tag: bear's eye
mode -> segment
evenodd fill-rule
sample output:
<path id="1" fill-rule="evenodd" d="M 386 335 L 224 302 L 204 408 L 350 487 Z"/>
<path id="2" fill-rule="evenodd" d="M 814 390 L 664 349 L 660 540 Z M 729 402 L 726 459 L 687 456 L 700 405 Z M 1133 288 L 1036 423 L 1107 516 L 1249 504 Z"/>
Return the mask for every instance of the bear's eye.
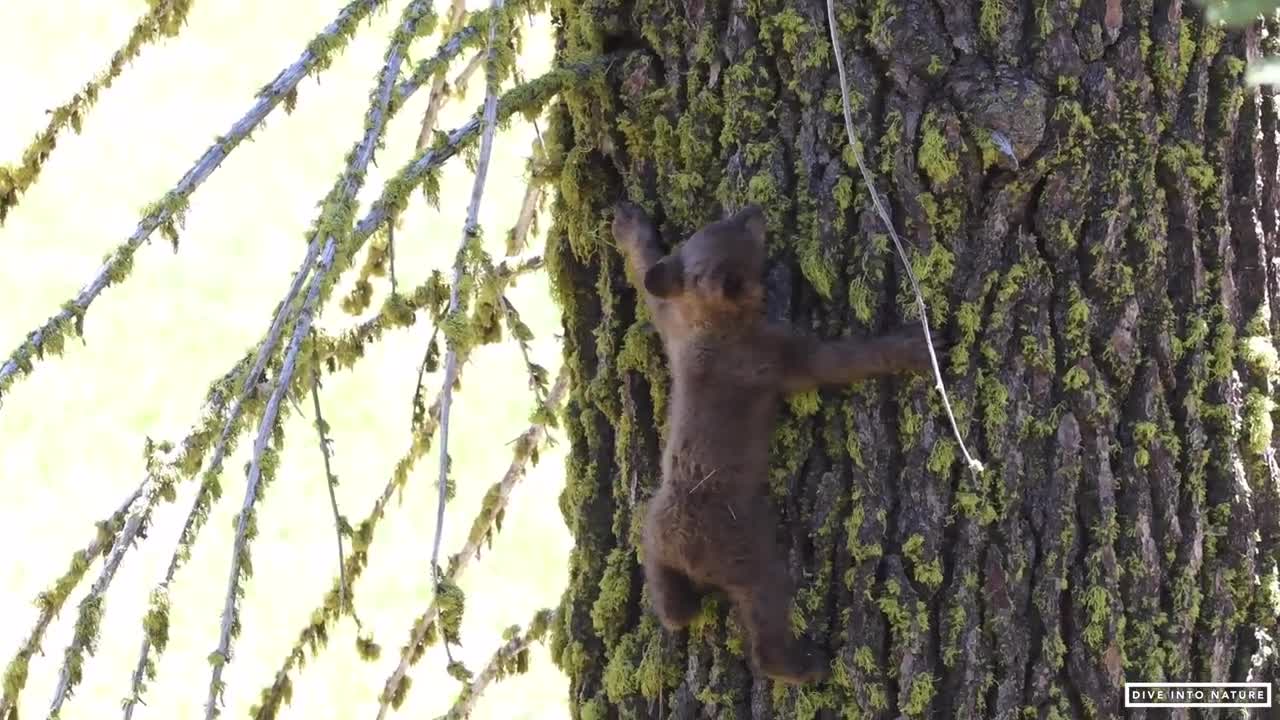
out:
<path id="1" fill-rule="evenodd" d="M 743 290 L 743 282 L 741 277 L 736 273 L 730 273 L 724 278 L 722 288 L 723 293 L 726 298 L 732 300 L 736 300 L 741 294 Z"/>

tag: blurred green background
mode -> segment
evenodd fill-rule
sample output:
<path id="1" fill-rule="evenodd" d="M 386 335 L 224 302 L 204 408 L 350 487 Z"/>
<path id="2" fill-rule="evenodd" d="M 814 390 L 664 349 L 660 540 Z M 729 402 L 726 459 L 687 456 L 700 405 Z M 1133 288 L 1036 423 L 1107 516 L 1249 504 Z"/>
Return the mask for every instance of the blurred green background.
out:
<path id="1" fill-rule="evenodd" d="M 37 616 L 32 602 L 143 477 L 143 438 L 178 441 L 197 419 L 206 388 L 261 336 L 304 250 L 303 235 L 362 127 L 367 97 L 401 4 L 391 3 L 318 80 L 303 80 L 294 114 L 277 113 L 195 193 L 177 254 L 158 236 L 139 251 L 132 279 L 103 293 L 87 314 L 85 344 L 72 340 L 64 358 L 45 360 L 5 398 L 0 423 L 0 663 L 7 663 Z M 181 36 L 148 48 L 85 119 L 82 134 L 64 136 L 40 178 L 0 230 L 0 350 L 6 354 L 94 274 L 104 254 L 131 234 L 144 206 L 167 191 L 205 148 L 250 106 L 255 91 L 293 60 L 345 1 L 196 2 Z M 228 673 L 225 717 L 243 717 L 270 680 L 336 573 L 332 519 L 308 402 L 305 416 L 289 418 L 280 474 L 262 502 L 240 638 Z M 296 675 L 294 699 L 284 718 L 369 718 L 413 620 L 430 600 L 428 565 L 434 524 L 436 449 L 432 449 L 377 532 L 369 567 L 356 590 L 358 613 L 384 653 L 376 663 L 357 659 L 354 623 L 345 620 L 318 661 Z M 0 162 L 15 162 L 52 109 L 74 94 L 109 58 L 147 7 L 142 0 L 0 3 Z M 467 598 L 462 644 L 453 655 L 478 672 L 510 626 L 559 600 L 570 541 L 556 504 L 562 481 L 562 445 L 547 453 L 514 493 L 502 532 L 462 582 Z M 322 398 L 333 431 L 341 508 L 353 524 L 366 515 L 407 446 L 415 371 L 431 329 L 425 320 L 411 330 L 389 333 L 354 370 L 329 377 Z M 242 500 L 246 440 L 224 473 L 225 494 L 173 590 L 172 641 L 138 718 L 201 718 L 229 568 L 233 516 Z M 448 509 L 442 557 L 459 549 L 483 494 L 511 462 L 507 443 L 525 429 L 533 402 L 517 347 L 508 343 L 478 350 L 455 397 L 451 446 L 459 495 Z M 162 575 L 196 483 L 187 482 L 175 504 L 162 506 L 148 539 L 127 557 L 108 595 L 100 645 L 64 719 L 117 717 L 135 665 L 147 595 Z M 397 235 L 397 271 L 406 288 L 449 265 L 460 234 L 472 174 L 456 159 L 443 174 L 440 211 L 414 200 Z M 481 220 L 495 257 L 519 209 L 533 127 L 521 121 L 498 135 Z M 474 718 L 565 718 L 566 680 L 537 644 L 528 673 L 490 687 Z M 97 574 L 96 564 L 48 635 L 22 698 L 23 717 L 43 717 L 82 592 Z M 413 688 L 398 717 L 431 717 L 448 710 L 461 686 L 446 675 L 444 653 L 437 645 L 412 669 Z M 559 364 L 557 313 L 541 275 L 523 279 L 511 296 L 538 337 L 535 358 L 554 373 Z M 389 175 L 410 158 L 428 93 L 424 88 L 393 122 L 360 198 L 367 205 Z M 523 71 L 532 78 L 551 62 L 550 24 L 542 19 L 526 30 Z M 440 128 L 455 128 L 483 101 L 482 75 L 442 113 Z M 331 332 L 355 321 L 331 302 L 319 323 Z M 437 37 L 414 46 L 415 61 L 435 50 Z M 388 288 L 381 280 L 374 308 Z"/>

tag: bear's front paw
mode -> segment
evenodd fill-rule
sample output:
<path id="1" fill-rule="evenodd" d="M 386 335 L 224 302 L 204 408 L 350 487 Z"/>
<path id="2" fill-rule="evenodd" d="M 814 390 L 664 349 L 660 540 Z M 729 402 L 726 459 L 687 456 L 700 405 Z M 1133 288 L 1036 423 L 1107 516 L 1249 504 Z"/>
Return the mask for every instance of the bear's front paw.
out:
<path id="1" fill-rule="evenodd" d="M 647 215 L 644 210 L 634 203 L 624 201 L 617 204 L 614 209 L 614 216 L 612 224 L 612 232 L 616 241 L 620 247 L 626 247 L 632 245 L 645 236 L 651 226 Z"/>
<path id="2" fill-rule="evenodd" d="M 926 374 L 932 374 L 932 364 L 929 351 L 930 341 L 926 337 L 923 327 L 917 321 L 899 331 L 900 336 L 907 344 L 907 352 L 911 370 Z M 937 328 L 930 327 L 930 333 L 932 342 L 933 354 L 937 359 L 940 371 L 946 369 L 950 348 L 950 343 Z"/>

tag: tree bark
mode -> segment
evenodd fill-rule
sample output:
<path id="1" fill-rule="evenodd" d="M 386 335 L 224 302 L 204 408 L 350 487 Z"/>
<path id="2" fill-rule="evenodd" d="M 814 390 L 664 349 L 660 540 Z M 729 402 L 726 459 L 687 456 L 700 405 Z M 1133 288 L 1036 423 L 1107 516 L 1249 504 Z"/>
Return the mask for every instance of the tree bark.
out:
<path id="1" fill-rule="evenodd" d="M 1244 62 L 1272 44 L 1256 27 L 1235 33 L 1205 23 L 1197 7 L 1174 0 L 839 0 L 837 10 L 859 136 L 923 286 L 933 328 L 955 344 L 944 373 L 965 441 L 988 469 L 977 476 L 964 467 L 929 377 L 898 377 L 791 399 L 785 404 L 772 447 L 771 492 L 783 519 L 777 531 L 797 582 L 795 625 L 834 654 L 834 677 L 823 684 L 790 689 L 752 678 L 739 627 L 723 599 L 712 599 L 688 632 L 662 631 L 646 596 L 636 554 L 644 503 L 660 484 L 659 454 L 669 383 L 659 344 L 629 284 L 609 232 L 612 204 L 627 197 L 653 212 L 668 246 L 750 200 L 764 205 L 770 220 L 769 311 L 823 337 L 873 335 L 912 318 L 914 299 L 845 140 L 838 84 L 822 0 L 553 2 L 561 59 L 621 48 L 639 49 L 604 79 L 566 94 L 554 111 L 551 150 L 559 185 L 547 257 L 565 316 L 565 352 L 574 385 L 565 424 L 571 444 L 562 509 L 576 539 L 553 652 L 571 679 L 574 718 L 675 718 L 1116 717 L 1123 713 L 1125 681 L 1255 681 L 1276 683 L 1280 482 L 1272 399 L 1280 371 L 1274 341 L 1280 331 L 1276 110 L 1271 91 L 1243 85 Z"/>

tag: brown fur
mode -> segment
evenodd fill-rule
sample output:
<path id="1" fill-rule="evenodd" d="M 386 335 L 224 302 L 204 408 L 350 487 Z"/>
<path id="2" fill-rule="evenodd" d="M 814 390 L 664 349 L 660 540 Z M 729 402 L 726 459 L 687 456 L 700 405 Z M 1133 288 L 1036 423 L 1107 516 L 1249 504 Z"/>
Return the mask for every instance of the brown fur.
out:
<path id="1" fill-rule="evenodd" d="M 766 493 L 768 454 L 778 403 L 783 394 L 900 372 L 929 370 L 927 347 L 920 329 L 873 339 L 818 340 L 764 319 L 762 276 L 765 253 L 765 218 L 755 205 L 697 232 L 670 255 L 663 256 L 654 226 L 639 207 L 625 202 L 616 208 L 612 232 L 662 339 L 673 384 L 662 465 L 664 483 L 648 505 L 643 538 L 643 557 L 647 583 L 659 618 L 670 631 L 685 627 L 699 611 L 702 593 L 716 588 L 725 592 L 735 605 L 750 641 L 752 659 L 760 671 L 779 681 L 798 683 L 821 680 L 830 673 L 827 654 L 793 637 L 789 621 L 793 587 L 783 553 L 774 539 L 779 519 Z"/>

